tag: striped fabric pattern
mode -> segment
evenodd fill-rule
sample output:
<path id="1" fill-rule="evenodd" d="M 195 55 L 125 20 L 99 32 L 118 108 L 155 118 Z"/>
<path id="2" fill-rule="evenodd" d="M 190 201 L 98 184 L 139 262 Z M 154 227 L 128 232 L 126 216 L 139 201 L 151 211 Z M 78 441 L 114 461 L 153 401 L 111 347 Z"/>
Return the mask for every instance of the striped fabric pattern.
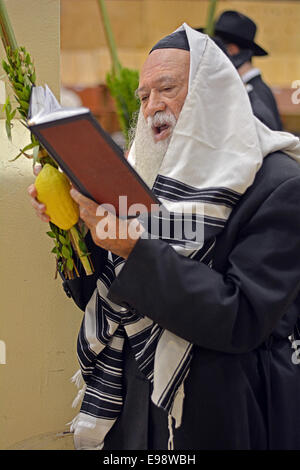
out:
<path id="1" fill-rule="evenodd" d="M 224 205 L 232 209 L 239 199 L 240 194 L 227 188 L 210 188 L 198 189 L 169 177 L 158 175 L 154 184 L 154 189 L 157 196 L 163 198 L 164 200 L 177 201 L 184 201 L 203 202 L 213 204 L 219 204 Z"/>
<path id="2" fill-rule="evenodd" d="M 122 353 L 125 336 L 127 336 L 139 369 L 151 383 L 153 402 L 167 411 L 175 420 L 175 425 L 179 426 L 183 403 L 175 404 L 179 389 L 188 373 L 192 355 L 192 345 L 160 327 L 149 319 L 111 302 L 107 297 L 108 290 L 124 264 L 124 259 L 110 253 L 101 275 L 97 282 L 97 288 L 88 304 L 78 337 L 77 352 L 81 370 L 86 386 L 80 412 L 80 432 L 84 434 L 84 421 L 87 416 L 99 423 L 106 420 L 106 433 L 121 413 L 123 403 L 122 374 L 123 362 Z M 208 202 L 214 205 L 230 205 L 231 210 L 239 199 L 240 195 L 224 188 L 208 188 L 200 190 L 169 178 L 158 175 L 153 190 L 164 205 L 169 203 L 182 204 L 181 197 L 188 198 L 189 202 Z M 208 216 L 200 217 L 198 213 L 194 218 L 194 222 L 204 224 L 204 242 L 202 246 L 195 244 L 186 246 L 186 240 L 177 240 L 170 237 L 167 241 L 180 253 L 211 266 L 215 239 L 227 221 Z M 180 219 L 180 212 L 163 211 L 163 216 L 157 213 L 154 217 L 167 219 L 171 226 Z M 175 348 L 166 355 L 166 348 L 175 343 Z M 98 445 L 103 445 L 103 436 L 99 434 Z M 161 365 L 161 370 L 155 370 L 154 361 Z"/>

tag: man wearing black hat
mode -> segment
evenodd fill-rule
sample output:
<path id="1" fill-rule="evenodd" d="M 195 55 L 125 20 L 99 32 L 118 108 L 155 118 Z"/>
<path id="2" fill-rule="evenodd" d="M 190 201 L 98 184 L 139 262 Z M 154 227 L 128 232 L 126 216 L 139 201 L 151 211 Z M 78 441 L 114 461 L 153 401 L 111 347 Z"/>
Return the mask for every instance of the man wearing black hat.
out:
<path id="1" fill-rule="evenodd" d="M 257 28 L 253 20 L 246 16 L 236 11 L 224 11 L 215 23 L 215 36 L 222 40 L 226 49 L 239 73 L 243 81 L 248 87 L 249 97 L 253 106 L 254 114 L 270 127 L 274 130 L 282 130 L 282 125 L 275 99 L 271 90 L 263 80 L 259 69 L 253 67 L 251 62 L 253 56 L 265 56 L 269 54 L 254 41 Z M 260 105 L 255 94 L 256 94 L 270 112 Z M 254 93 L 250 94 L 253 88 Z"/>
<path id="2" fill-rule="evenodd" d="M 278 130 L 278 122 L 271 109 L 267 107 L 267 106 L 262 100 L 251 84 L 245 84 L 246 90 L 247 90 L 253 113 L 257 118 L 272 130 Z M 236 66 L 237 61 L 234 61 L 228 52 L 224 41 L 220 38 L 215 35 L 212 39 L 229 59 L 230 59 L 233 64 L 238 70 L 238 66 Z"/>

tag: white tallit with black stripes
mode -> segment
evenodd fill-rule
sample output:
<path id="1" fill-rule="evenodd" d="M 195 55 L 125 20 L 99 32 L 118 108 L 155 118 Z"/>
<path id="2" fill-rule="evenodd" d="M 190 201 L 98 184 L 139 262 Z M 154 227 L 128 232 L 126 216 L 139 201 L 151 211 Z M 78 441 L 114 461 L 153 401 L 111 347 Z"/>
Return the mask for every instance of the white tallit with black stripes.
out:
<path id="1" fill-rule="evenodd" d="M 270 131 L 253 116 L 247 92 L 231 62 L 208 37 L 183 24 L 180 29 L 184 28 L 188 38 L 191 56 L 188 94 L 174 131 L 168 150 L 162 162 L 153 190 L 169 211 L 173 220 L 185 208 L 192 211 L 194 222 L 204 223 L 204 244 L 185 245 L 183 240 L 165 239 L 182 255 L 193 257 L 196 262 L 212 263 L 215 238 L 223 228 L 232 210 L 246 190 L 252 183 L 265 155 L 281 149 L 294 158 L 300 160 L 300 150 L 299 139 L 287 133 Z M 192 354 L 192 344 L 161 328 L 146 317 L 142 317 L 111 302 L 107 297 L 108 290 L 124 264 L 124 260 L 110 253 L 108 260 L 94 292 L 87 306 L 78 338 L 78 357 L 85 384 L 78 397 L 83 396 L 80 412 L 73 421 L 71 428 L 74 432 L 75 448 L 80 449 L 88 448 L 101 449 L 106 435 L 114 424 L 122 409 L 123 398 L 122 383 L 122 351 L 125 335 L 127 335 L 139 368 L 152 384 L 152 402 L 168 411 L 170 425 L 173 419 L 176 427 L 180 426 L 184 399 L 184 380 L 188 373 Z M 173 446 L 172 431 L 170 427 L 169 449 Z M 131 149 L 130 160 L 134 163 L 134 144 Z M 199 207 L 199 213 L 192 208 Z"/>

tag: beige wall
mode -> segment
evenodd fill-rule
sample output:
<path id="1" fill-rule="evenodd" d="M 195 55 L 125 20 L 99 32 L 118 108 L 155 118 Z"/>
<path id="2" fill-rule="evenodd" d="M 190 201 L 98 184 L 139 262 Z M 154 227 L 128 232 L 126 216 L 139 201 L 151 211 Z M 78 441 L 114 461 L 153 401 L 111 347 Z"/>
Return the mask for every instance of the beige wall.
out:
<path id="1" fill-rule="evenodd" d="M 194 27 L 205 25 L 208 6 L 208 0 L 106 0 L 107 7 L 122 63 L 126 66 L 139 69 L 152 45 L 162 36 L 171 32 L 184 21 Z M 217 14 L 226 9 L 236 9 L 253 18 L 258 24 L 257 42 L 271 52 L 269 57 L 256 59 L 254 64 L 261 68 L 266 79 L 271 85 L 290 86 L 292 82 L 300 77 L 300 2 L 285 0 L 238 1 L 218 0 Z M 61 35 L 62 57 L 61 66 L 63 83 L 67 85 L 81 84 L 94 85 L 105 79 L 105 75 L 110 66 L 110 62 L 99 12 L 97 0 L 61 0 Z"/>
<path id="2" fill-rule="evenodd" d="M 76 391 L 69 379 L 78 368 L 76 356 L 76 338 L 81 320 L 81 313 L 64 294 L 59 280 L 54 280 L 55 262 L 54 257 L 50 253 L 52 246 L 51 240 L 45 234 L 49 226 L 37 220 L 29 203 L 26 188 L 34 180 L 30 161 L 22 158 L 12 163 L 7 161 L 15 156 L 19 148 L 25 145 L 29 139 L 28 131 L 15 121 L 13 132 L 13 144 L 8 144 L 4 129 L 4 121 L 0 119 L 0 252 L 1 260 L 0 283 L 1 296 L 0 309 L 0 340 L 6 343 L 6 365 L 0 364 L 0 449 L 4 449 L 26 439 L 30 442 L 40 441 L 40 446 L 49 447 L 50 437 L 31 440 L 33 436 L 66 429 L 65 424 L 74 417 L 74 411 L 70 407 Z M 45 82 L 59 95 L 59 43 L 60 39 L 59 0 L 7 0 L 7 5 L 14 27 L 19 45 L 25 45 L 34 57 L 40 85 Z"/>

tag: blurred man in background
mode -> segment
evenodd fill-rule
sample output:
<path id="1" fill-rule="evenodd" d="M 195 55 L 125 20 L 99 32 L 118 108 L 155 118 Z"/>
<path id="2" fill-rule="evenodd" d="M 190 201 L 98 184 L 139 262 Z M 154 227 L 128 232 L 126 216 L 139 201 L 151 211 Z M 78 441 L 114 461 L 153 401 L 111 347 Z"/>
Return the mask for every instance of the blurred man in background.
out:
<path id="1" fill-rule="evenodd" d="M 255 43 L 255 37 L 257 29 L 255 22 L 248 17 L 236 11 L 225 11 L 220 15 L 215 24 L 214 34 L 216 39 L 222 42 L 226 51 L 236 68 L 242 80 L 246 86 L 253 110 L 254 114 L 269 127 L 274 130 L 282 130 L 282 125 L 277 106 L 276 101 L 269 86 L 263 81 L 260 70 L 252 65 L 252 56 L 266 56 L 269 54 L 261 47 Z M 203 28 L 197 28 L 198 31 L 203 31 Z"/>

